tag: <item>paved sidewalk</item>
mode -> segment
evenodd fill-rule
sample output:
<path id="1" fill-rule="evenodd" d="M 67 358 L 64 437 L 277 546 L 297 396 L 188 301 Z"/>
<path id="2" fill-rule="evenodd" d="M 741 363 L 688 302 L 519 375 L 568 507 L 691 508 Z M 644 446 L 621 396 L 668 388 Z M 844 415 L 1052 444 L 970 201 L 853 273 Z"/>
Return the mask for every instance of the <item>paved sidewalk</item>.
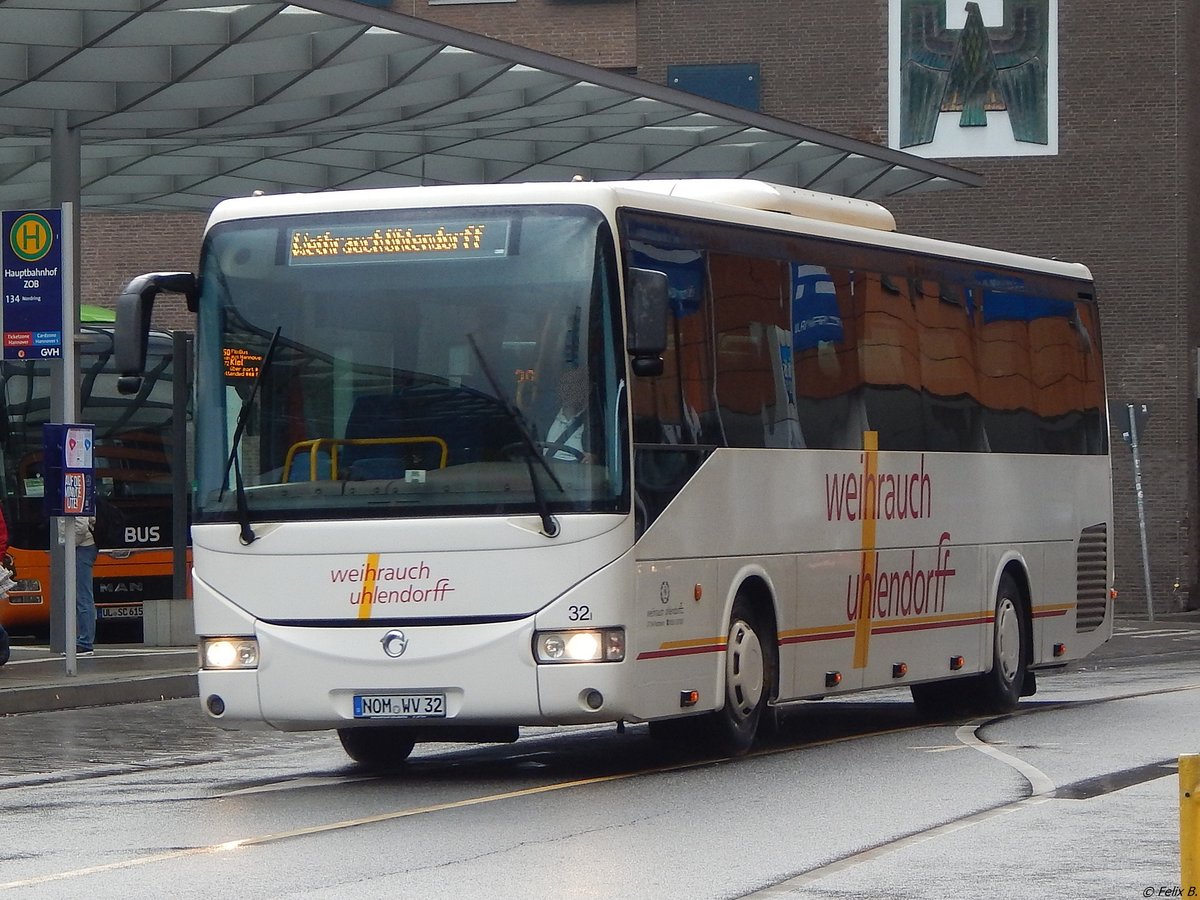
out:
<path id="1" fill-rule="evenodd" d="M 14 643 L 10 661 L 0 669 L 0 715 L 46 711 L 123 703 L 197 696 L 197 650 L 193 647 L 148 647 L 138 644 L 98 645 L 94 656 L 76 658 L 76 675 L 66 675 L 66 659 L 43 646 Z"/>
<path id="2" fill-rule="evenodd" d="M 76 659 L 77 675 L 66 675 L 66 661 L 43 645 L 13 645 L 11 661 L 0 669 L 0 715 L 4 715 L 197 696 L 197 655 L 194 647 L 162 648 L 137 644 L 99 645 L 94 656 Z M 1170 654 L 1194 655 L 1200 668 L 1200 611 L 1156 615 L 1154 623 L 1142 618 L 1118 617 L 1113 638 L 1088 658 L 1072 665 L 1137 665 L 1145 659 Z"/>

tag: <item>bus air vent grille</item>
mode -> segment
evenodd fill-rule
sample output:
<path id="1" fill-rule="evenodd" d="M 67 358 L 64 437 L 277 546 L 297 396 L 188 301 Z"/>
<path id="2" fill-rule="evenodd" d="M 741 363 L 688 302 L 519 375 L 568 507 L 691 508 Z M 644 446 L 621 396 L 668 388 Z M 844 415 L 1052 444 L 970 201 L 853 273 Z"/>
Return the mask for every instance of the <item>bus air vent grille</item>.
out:
<path id="1" fill-rule="evenodd" d="M 1076 632 L 1092 631 L 1103 623 L 1108 602 L 1108 558 L 1107 525 L 1102 523 L 1084 528 L 1080 536 L 1077 553 L 1077 603 Z"/>

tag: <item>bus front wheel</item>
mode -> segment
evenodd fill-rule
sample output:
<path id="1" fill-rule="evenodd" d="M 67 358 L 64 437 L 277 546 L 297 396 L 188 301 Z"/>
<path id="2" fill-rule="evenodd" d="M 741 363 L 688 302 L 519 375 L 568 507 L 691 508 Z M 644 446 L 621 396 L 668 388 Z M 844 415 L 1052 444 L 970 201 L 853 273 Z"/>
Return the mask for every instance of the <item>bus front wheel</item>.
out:
<path id="1" fill-rule="evenodd" d="M 745 754 L 752 745 L 770 695 L 771 676 L 774 664 L 771 650 L 774 645 L 750 602 L 745 597 L 737 597 L 732 610 L 726 649 L 725 678 L 725 700 L 723 708 L 711 714 L 709 732 L 717 749 L 730 755 Z"/>
<path id="2" fill-rule="evenodd" d="M 388 726 L 378 727 L 343 728 L 337 730 L 338 736 L 345 752 L 357 763 L 373 768 L 382 769 L 396 766 L 406 760 L 416 744 L 409 728 Z"/>

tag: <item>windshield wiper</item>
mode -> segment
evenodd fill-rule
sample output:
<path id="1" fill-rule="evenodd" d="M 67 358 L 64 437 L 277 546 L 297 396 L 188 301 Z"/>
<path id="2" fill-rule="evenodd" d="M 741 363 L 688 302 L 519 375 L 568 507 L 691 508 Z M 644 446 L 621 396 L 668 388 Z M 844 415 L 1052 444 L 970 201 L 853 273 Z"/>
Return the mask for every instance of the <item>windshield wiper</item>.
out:
<path id="1" fill-rule="evenodd" d="M 534 464 L 535 459 L 561 492 L 566 492 L 563 486 L 539 450 L 521 411 L 510 401 L 493 374 L 476 342 L 474 334 L 467 334 L 468 342 L 480 364 L 483 373 L 493 391 L 495 400 L 520 435 L 533 492 L 541 520 L 543 533 L 550 538 L 558 537 L 561 529 L 550 508 L 549 502 L 545 496 L 542 484 Z"/>
<path id="2" fill-rule="evenodd" d="M 251 409 L 265 374 L 270 367 L 281 329 L 277 328 L 271 338 L 250 390 L 242 404 L 231 443 L 231 451 L 224 470 L 221 489 L 218 495 L 218 501 L 223 499 L 231 467 L 235 476 L 237 518 L 240 528 L 240 539 L 242 544 L 248 546 L 258 538 L 252 529 L 238 452 Z"/>

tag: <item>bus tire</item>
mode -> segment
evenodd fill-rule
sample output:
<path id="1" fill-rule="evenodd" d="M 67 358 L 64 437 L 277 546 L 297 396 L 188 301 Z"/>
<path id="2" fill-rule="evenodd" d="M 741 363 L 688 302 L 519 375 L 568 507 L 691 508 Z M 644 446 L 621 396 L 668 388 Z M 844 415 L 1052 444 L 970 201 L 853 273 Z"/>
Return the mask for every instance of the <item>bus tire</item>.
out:
<path id="1" fill-rule="evenodd" d="M 998 587 L 995 609 L 991 670 L 983 674 L 950 680 L 913 685 L 910 690 L 919 714 L 925 719 L 948 719 L 984 713 L 1008 712 L 1015 708 L 1021 696 L 1031 693 L 1033 673 L 1027 671 L 1031 651 L 1023 595 L 1015 579 L 1009 573 L 1003 573 Z"/>
<path id="2" fill-rule="evenodd" d="M 771 675 L 774 671 L 773 642 L 748 598 L 738 596 L 732 608 L 726 649 L 725 678 L 725 698 L 723 707 L 710 715 L 708 730 L 715 749 L 724 754 L 735 756 L 745 754 L 753 744 L 770 697 Z"/>
<path id="3" fill-rule="evenodd" d="M 1006 571 L 1001 577 L 997 592 L 994 621 L 991 670 L 977 677 L 973 686 L 973 706 L 980 712 L 1007 712 L 1016 707 L 1022 695 L 1031 654 L 1028 625 L 1023 595 L 1015 578 Z"/>
<path id="4" fill-rule="evenodd" d="M 9 661 L 11 650 L 11 644 L 9 636 L 3 627 L 4 626 L 0 626 L 0 667 Z"/>
<path id="5" fill-rule="evenodd" d="M 397 726 L 377 727 L 341 728 L 337 730 L 338 736 L 344 750 L 351 759 L 362 765 L 378 769 L 385 769 L 397 766 L 406 760 L 416 744 L 410 729 Z"/>

